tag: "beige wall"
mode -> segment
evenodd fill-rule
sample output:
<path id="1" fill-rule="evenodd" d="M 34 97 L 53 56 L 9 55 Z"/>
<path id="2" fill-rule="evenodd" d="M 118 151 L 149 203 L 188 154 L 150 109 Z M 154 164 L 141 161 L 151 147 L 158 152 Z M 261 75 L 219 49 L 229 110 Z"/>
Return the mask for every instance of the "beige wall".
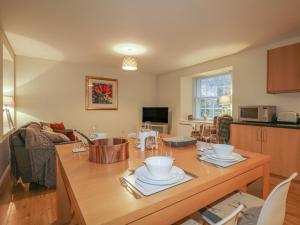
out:
<path id="1" fill-rule="evenodd" d="M 122 130 L 126 132 L 132 131 L 139 124 L 141 115 L 141 106 L 146 105 L 153 105 L 157 103 L 162 106 L 168 106 L 172 112 L 172 132 L 176 132 L 177 123 L 178 119 L 186 119 L 187 115 L 192 113 L 192 83 L 190 78 L 200 73 L 229 67 L 233 67 L 233 116 L 237 118 L 238 105 L 270 104 L 278 106 L 278 111 L 291 110 L 300 112 L 300 93 L 271 95 L 266 93 L 267 49 L 273 48 L 300 41 L 300 35 L 281 41 L 249 50 L 230 56 L 173 72 L 157 76 L 111 70 L 95 66 L 90 66 L 23 57 L 17 57 L 17 90 L 18 122 L 19 126 L 31 120 L 60 121 L 64 121 L 67 127 L 76 128 L 88 133 L 92 125 L 97 125 L 99 131 L 107 132 L 111 135 L 119 135 Z M 117 78 L 119 82 L 119 111 L 85 111 L 84 106 L 84 75 L 92 75 Z M 186 91 L 190 85 L 190 92 Z"/>
<path id="2" fill-rule="evenodd" d="M 96 125 L 99 131 L 106 132 L 110 135 L 120 135 L 122 131 L 128 132 L 135 131 L 141 120 L 141 110 L 142 106 L 150 106 L 155 104 L 156 94 L 156 78 L 154 75 L 142 74 L 138 72 L 126 72 L 119 70 L 112 70 L 94 66 L 66 63 L 41 59 L 17 56 L 16 60 L 17 64 L 16 73 L 17 90 L 16 94 L 17 112 L 17 125 L 19 126 L 30 121 L 35 121 L 64 122 L 66 127 L 78 129 L 88 134 L 92 125 Z M 116 78 L 119 82 L 119 105 L 118 110 L 85 110 L 85 75 L 90 75 L 102 77 Z"/>
<path id="3" fill-rule="evenodd" d="M 193 81 L 193 77 L 189 76 L 184 76 L 186 77 L 181 77 L 180 82 L 180 103 L 181 101 L 180 113 L 181 117 L 187 118 L 193 111 L 193 96 L 194 90 L 193 85 L 194 85 Z"/>
<path id="4" fill-rule="evenodd" d="M 158 100 L 159 105 L 169 106 L 172 111 L 173 116 L 172 125 L 172 133 L 176 133 L 177 122 L 181 119 L 187 119 L 185 115 L 192 114 L 191 100 L 189 97 L 185 98 L 182 89 L 186 89 L 187 82 L 183 82 L 184 78 L 209 71 L 232 66 L 233 68 L 233 114 L 236 119 L 239 105 L 248 105 L 265 104 L 278 106 L 278 111 L 290 110 L 300 112 L 300 93 L 281 94 L 273 95 L 266 93 L 267 59 L 267 49 L 273 48 L 300 41 L 300 36 L 296 36 L 291 38 L 257 48 L 249 50 L 230 56 L 173 72 L 164 74 L 158 76 L 157 87 L 159 99 Z M 190 89 L 192 93 L 192 86 Z"/>

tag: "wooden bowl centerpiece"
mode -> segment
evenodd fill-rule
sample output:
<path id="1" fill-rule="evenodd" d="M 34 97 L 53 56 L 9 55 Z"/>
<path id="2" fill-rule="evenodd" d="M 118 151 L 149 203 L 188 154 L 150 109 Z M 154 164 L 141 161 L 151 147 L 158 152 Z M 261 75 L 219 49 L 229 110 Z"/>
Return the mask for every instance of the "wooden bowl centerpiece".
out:
<path id="1" fill-rule="evenodd" d="M 89 145 L 89 160 L 92 162 L 104 164 L 113 163 L 121 161 L 128 159 L 129 155 L 129 144 L 128 140 L 120 138 L 107 138 L 105 139 L 99 139 L 92 142 L 94 143 Z"/>

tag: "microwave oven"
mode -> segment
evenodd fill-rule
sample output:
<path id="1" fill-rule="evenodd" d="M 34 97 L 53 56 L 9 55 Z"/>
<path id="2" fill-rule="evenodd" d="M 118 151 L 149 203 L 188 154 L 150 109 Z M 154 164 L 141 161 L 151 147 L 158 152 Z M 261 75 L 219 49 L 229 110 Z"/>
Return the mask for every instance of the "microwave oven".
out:
<path id="1" fill-rule="evenodd" d="M 262 105 L 258 105 L 254 106 L 239 106 L 239 121 L 262 122 L 273 122 L 276 117 L 276 106 Z"/>

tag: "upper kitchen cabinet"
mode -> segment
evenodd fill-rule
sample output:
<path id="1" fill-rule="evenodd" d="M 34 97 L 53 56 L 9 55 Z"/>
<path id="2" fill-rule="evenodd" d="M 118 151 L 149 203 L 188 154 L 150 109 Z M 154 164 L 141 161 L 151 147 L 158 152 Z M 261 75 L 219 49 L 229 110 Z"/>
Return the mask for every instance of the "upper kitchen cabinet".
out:
<path id="1" fill-rule="evenodd" d="M 268 50 L 268 64 L 267 85 L 267 92 L 275 94 L 276 93 L 300 92 L 300 43 L 290 45 L 274 49 Z"/>

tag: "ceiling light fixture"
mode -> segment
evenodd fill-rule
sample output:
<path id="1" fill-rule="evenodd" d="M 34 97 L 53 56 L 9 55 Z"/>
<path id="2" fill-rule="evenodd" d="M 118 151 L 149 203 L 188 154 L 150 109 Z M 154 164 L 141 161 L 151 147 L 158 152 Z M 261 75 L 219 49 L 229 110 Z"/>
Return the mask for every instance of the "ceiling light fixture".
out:
<path id="1" fill-rule="evenodd" d="M 120 54 L 125 55 L 134 56 L 143 54 L 147 51 L 146 50 L 143 46 L 137 44 L 129 43 L 122 43 L 115 45 L 113 48 L 114 51 Z"/>
<path id="2" fill-rule="evenodd" d="M 122 68 L 123 70 L 132 71 L 137 70 L 137 61 L 135 57 L 131 56 L 124 56 L 124 58 L 122 64 Z"/>

